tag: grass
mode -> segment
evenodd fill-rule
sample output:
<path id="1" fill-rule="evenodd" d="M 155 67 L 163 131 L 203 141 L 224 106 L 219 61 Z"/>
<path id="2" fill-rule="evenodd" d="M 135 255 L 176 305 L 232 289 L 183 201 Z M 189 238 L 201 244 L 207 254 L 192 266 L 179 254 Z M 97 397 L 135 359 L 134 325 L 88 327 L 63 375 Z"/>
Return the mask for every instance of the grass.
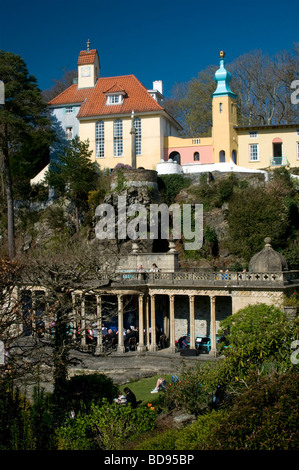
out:
<path id="1" fill-rule="evenodd" d="M 139 381 L 129 383 L 121 386 L 120 388 L 121 392 L 126 387 L 130 388 L 135 395 L 137 400 L 142 402 L 141 405 L 143 406 L 149 404 L 147 403 L 158 404 L 160 401 L 162 392 L 155 394 L 151 394 L 151 392 L 155 387 L 157 380 L 161 375 L 156 375 L 151 377 L 139 380 Z M 168 375 L 162 375 L 168 383 L 172 376 L 172 374 Z"/>

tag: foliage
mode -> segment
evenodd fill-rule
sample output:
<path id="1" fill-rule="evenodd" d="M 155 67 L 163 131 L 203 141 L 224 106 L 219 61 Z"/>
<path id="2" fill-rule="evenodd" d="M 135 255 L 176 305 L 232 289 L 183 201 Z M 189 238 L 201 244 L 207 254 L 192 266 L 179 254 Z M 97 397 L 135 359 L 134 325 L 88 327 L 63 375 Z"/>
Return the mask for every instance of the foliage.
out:
<path id="1" fill-rule="evenodd" d="M 183 175 L 179 174 L 175 174 L 173 175 L 165 175 L 159 176 L 158 181 L 159 190 L 161 194 L 164 203 L 170 205 L 175 202 L 175 198 L 181 190 L 190 186 L 190 179 Z"/>
<path id="2" fill-rule="evenodd" d="M 232 73 L 231 89 L 238 95 L 238 119 L 240 124 L 248 125 L 255 124 L 273 124 L 292 123 L 298 121 L 298 107 L 285 99 L 289 94 L 290 83 L 298 77 L 298 62 L 299 58 L 298 49 L 295 44 L 294 51 L 281 51 L 272 58 L 260 51 L 251 51 L 237 58 L 225 67 Z M 176 83 L 171 92 L 170 98 L 166 100 L 165 106 L 168 111 L 183 127 L 181 134 L 185 137 L 194 137 L 200 135 L 207 135 L 212 125 L 212 102 L 211 97 L 216 88 L 214 76 L 219 64 L 215 64 L 201 71 L 196 78 L 182 83 Z"/>
<path id="3" fill-rule="evenodd" d="M 118 387 L 113 383 L 112 379 L 102 374 L 93 373 L 95 374 L 83 375 L 77 375 L 69 379 L 66 384 L 65 390 L 67 407 L 69 411 L 73 409 L 76 413 L 80 411 L 89 411 L 92 403 L 100 406 L 105 398 L 110 403 L 117 395 L 118 391 Z"/>
<path id="4" fill-rule="evenodd" d="M 299 307 L 299 300 L 298 295 L 296 291 L 294 291 L 290 296 L 284 295 L 283 300 L 283 305 L 286 306 Z"/>
<path id="5" fill-rule="evenodd" d="M 252 256 L 263 248 L 264 244 L 264 240 L 267 236 L 271 238 L 273 247 L 284 249 L 284 244 L 292 234 L 294 229 L 298 223 L 298 219 L 294 217 L 294 211 L 282 193 L 278 193 L 274 184 L 268 186 L 267 190 L 257 186 L 254 191 L 250 188 L 236 191 L 230 199 L 227 218 L 228 226 L 229 247 L 232 253 L 244 259 L 248 262 Z"/>
<path id="6" fill-rule="evenodd" d="M 234 193 L 236 188 L 245 189 L 248 185 L 247 180 L 240 180 L 233 174 L 223 178 L 209 182 L 206 175 L 202 174 L 200 178 L 200 184 L 197 186 L 192 186 L 189 191 L 196 199 L 199 203 L 203 204 L 204 210 L 210 210 L 216 207 L 219 208 L 225 203 L 229 202 Z"/>
<path id="7" fill-rule="evenodd" d="M 44 392 L 45 391 L 38 386 L 34 390 L 33 399 L 33 403 L 31 407 L 31 411 L 30 416 L 32 433 L 35 439 L 35 450 L 51 450 L 55 449 L 56 444 L 55 429 L 53 415 L 51 405 L 51 395 Z"/>
<path id="8" fill-rule="evenodd" d="M 196 421 L 182 429 L 167 431 L 145 440 L 134 449 L 141 450 L 272 450 L 297 450 L 299 442 L 298 420 L 299 410 L 298 394 L 299 378 L 298 373 L 290 371 L 282 375 L 276 374 L 261 376 L 255 374 L 248 378 L 248 383 L 234 399 L 229 406 L 200 415 Z"/>
<path id="9" fill-rule="evenodd" d="M 213 413 L 208 417 L 200 417 L 196 423 L 191 426 L 188 433 L 182 433 L 176 444 L 176 449 L 182 449 L 182 443 L 186 449 L 207 450 L 294 450 L 298 448 L 299 441 L 298 420 L 298 393 L 299 377 L 298 373 L 289 373 L 284 375 L 256 376 L 254 382 L 250 384 L 234 402 L 231 408 L 217 413 Z M 205 422 L 208 422 L 208 427 L 204 429 Z"/>
<path id="10" fill-rule="evenodd" d="M 0 450 L 31 450 L 35 448 L 35 445 L 32 431 L 30 425 L 30 404 L 25 397 L 20 394 L 18 390 L 14 390 L 11 385 L 9 378 L 6 380 L 1 380 L 0 395 Z"/>
<path id="11" fill-rule="evenodd" d="M 88 194 L 92 189 L 96 190 L 99 176 L 99 169 L 98 165 L 90 160 L 91 153 L 88 141 L 82 142 L 77 135 L 69 144 L 65 151 L 64 155 L 59 155 L 59 160 L 52 162 L 50 168 L 45 177 L 48 184 L 55 189 L 58 193 L 66 195 L 74 203 L 77 212 L 76 217 L 76 228 L 79 229 L 79 218 L 78 211 L 87 209 Z"/>
<path id="12" fill-rule="evenodd" d="M 46 105 L 37 84 L 36 78 L 28 72 L 25 62 L 21 57 L 12 53 L 0 50 L 0 76 L 5 85 L 5 105 L 0 107 L 0 150 L 8 149 L 14 185 L 14 190 L 17 195 L 25 196 L 28 193 L 24 191 L 20 193 L 20 187 L 26 188 L 27 191 L 29 186 L 29 179 L 33 177 L 48 163 L 49 159 L 48 147 L 53 138 L 49 120 L 46 111 Z"/>
<path id="13" fill-rule="evenodd" d="M 272 363 L 276 366 L 278 370 L 288 370 L 292 365 L 290 361 L 290 354 L 292 341 L 299 338 L 299 324 L 288 321 L 284 313 L 277 307 L 264 304 L 258 304 L 256 305 L 250 305 L 234 314 L 221 322 L 221 328 L 228 331 L 227 337 L 230 347 L 225 349 L 225 354 L 235 372 L 239 371 L 242 376 L 246 375 L 250 369 L 261 369 L 267 363 Z"/>
<path id="14" fill-rule="evenodd" d="M 60 450 L 89 450 L 93 449 L 112 450 L 117 450 L 121 449 L 127 439 L 134 439 L 139 435 L 153 430 L 156 422 L 156 412 L 148 407 L 141 407 L 134 409 L 130 406 L 124 406 L 113 403 L 109 404 L 105 398 L 101 407 L 92 405 L 90 414 L 84 415 L 80 414 L 76 417 L 67 421 L 57 432 L 58 438 L 58 446 Z"/>
<path id="15" fill-rule="evenodd" d="M 170 429 L 172 430 L 167 430 L 156 435 L 146 438 L 142 443 L 135 446 L 134 450 L 167 450 L 167 451 L 176 449 L 176 442 L 179 432 L 179 431 L 175 429 Z"/>

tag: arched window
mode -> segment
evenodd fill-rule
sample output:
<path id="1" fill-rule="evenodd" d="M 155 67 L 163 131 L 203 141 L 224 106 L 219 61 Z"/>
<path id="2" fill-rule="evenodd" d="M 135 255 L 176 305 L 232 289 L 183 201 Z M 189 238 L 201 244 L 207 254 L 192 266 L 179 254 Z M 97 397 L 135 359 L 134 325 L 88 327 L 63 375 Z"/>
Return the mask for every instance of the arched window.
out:
<path id="1" fill-rule="evenodd" d="M 199 161 L 200 160 L 200 156 L 199 152 L 194 152 L 194 161 Z"/>
<path id="2" fill-rule="evenodd" d="M 170 153 L 169 158 L 169 159 L 173 159 L 172 160 L 177 162 L 179 165 L 181 161 L 181 158 L 179 152 L 175 151 L 174 151 Z"/>
<path id="3" fill-rule="evenodd" d="M 221 103 L 219 103 L 219 112 L 222 113 L 223 109 L 223 104 Z"/>
<path id="4" fill-rule="evenodd" d="M 219 161 L 221 162 L 225 162 L 225 151 L 223 150 L 221 150 L 219 154 Z"/>
<path id="5" fill-rule="evenodd" d="M 237 153 L 234 149 L 232 152 L 232 160 L 236 165 L 237 163 Z"/>

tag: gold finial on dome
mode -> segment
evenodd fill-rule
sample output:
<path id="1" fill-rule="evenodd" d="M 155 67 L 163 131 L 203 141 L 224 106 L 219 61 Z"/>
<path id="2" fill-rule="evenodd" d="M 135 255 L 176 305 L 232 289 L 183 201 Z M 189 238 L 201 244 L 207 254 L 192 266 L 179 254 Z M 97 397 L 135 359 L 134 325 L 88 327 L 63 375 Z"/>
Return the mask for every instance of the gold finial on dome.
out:
<path id="1" fill-rule="evenodd" d="M 225 52 L 224 51 L 220 51 L 219 56 L 222 60 L 223 59 L 225 55 Z"/>

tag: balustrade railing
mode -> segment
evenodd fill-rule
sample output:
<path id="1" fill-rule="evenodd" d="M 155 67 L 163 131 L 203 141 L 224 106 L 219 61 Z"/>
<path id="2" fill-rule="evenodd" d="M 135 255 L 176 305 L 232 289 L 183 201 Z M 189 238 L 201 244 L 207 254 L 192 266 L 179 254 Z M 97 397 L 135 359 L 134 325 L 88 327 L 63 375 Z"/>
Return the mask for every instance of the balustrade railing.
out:
<path id="1" fill-rule="evenodd" d="M 256 284 L 257 285 L 265 284 L 275 286 L 287 284 L 291 283 L 297 280 L 299 283 L 299 271 L 278 272 L 274 273 L 236 272 L 228 272 L 223 273 L 219 272 L 194 272 L 178 270 L 174 272 L 160 272 L 154 273 L 148 272 L 140 273 L 129 271 L 124 271 L 119 273 L 118 281 L 122 283 L 133 283 L 155 285 L 167 285 L 171 284 L 184 285 L 204 285 L 202 286 L 213 285 L 225 286 L 232 285 L 243 286 Z"/>

